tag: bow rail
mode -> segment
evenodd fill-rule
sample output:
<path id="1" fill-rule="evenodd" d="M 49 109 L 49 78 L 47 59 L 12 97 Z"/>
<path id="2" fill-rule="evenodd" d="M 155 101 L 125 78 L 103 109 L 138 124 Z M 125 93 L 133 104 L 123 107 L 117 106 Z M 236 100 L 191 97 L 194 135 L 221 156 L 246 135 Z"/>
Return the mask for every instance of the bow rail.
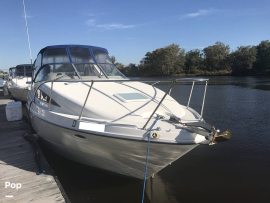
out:
<path id="1" fill-rule="evenodd" d="M 91 83 L 91 85 L 89 85 L 89 89 L 88 91 L 79 115 L 77 121 L 80 121 L 82 117 L 85 107 L 92 89 L 95 83 L 109 83 L 113 82 L 122 83 L 137 82 L 152 83 L 154 83 L 150 85 L 153 86 L 160 83 L 170 83 L 169 87 L 165 92 L 165 93 L 162 98 L 158 103 L 156 107 L 153 111 L 143 127 L 143 129 L 146 129 L 146 127 L 168 94 L 170 95 L 171 91 L 175 85 L 176 84 L 191 84 L 191 87 L 187 104 L 186 105 L 187 110 L 190 106 L 190 102 L 193 94 L 194 85 L 199 83 L 204 85 L 204 89 L 202 101 L 201 105 L 200 118 L 202 120 L 205 103 L 206 94 L 208 82 L 209 79 L 201 78 L 180 78 L 176 79 L 160 80 L 156 80 L 142 79 L 138 80 L 132 79 L 110 79 L 104 80 L 100 79 L 94 80 L 85 80 L 81 79 L 77 80 L 71 79 L 60 79 L 60 77 L 53 80 L 48 80 L 40 83 L 37 88 L 35 88 L 34 96 L 32 101 L 31 100 L 30 106 L 30 108 L 33 101 L 34 103 L 37 93 L 37 91 L 40 90 L 41 86 L 45 85 L 47 83 L 51 83 L 50 88 L 50 92 L 48 106 L 49 110 L 51 110 L 52 100 L 52 93 L 54 85 L 54 83 L 62 82 L 71 83 L 79 83 L 77 82 L 84 83 Z"/>

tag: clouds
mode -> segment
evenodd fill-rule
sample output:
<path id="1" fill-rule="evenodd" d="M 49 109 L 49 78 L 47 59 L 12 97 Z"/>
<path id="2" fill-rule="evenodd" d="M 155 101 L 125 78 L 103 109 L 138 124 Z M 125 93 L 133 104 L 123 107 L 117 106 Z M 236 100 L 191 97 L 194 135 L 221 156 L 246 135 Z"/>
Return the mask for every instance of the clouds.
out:
<path id="1" fill-rule="evenodd" d="M 86 20 L 85 24 L 90 27 L 93 26 L 93 27 L 96 26 L 96 20 L 94 19 L 89 19 L 87 20 Z"/>
<path id="2" fill-rule="evenodd" d="M 102 24 L 96 25 L 96 27 L 101 28 L 107 30 L 112 30 L 119 29 L 117 30 L 121 29 L 120 30 L 133 28 L 137 26 L 131 24 L 127 24 L 115 23 L 112 23 L 108 24 Z"/>
<path id="3" fill-rule="evenodd" d="M 220 12 L 220 10 L 212 8 L 207 8 L 209 9 L 200 9 L 196 11 L 188 13 L 183 14 L 179 16 L 180 15 L 174 15 L 165 17 L 163 20 L 154 21 L 154 20 L 147 22 L 147 21 L 143 23 L 139 24 L 127 24 L 120 22 L 107 22 L 104 20 L 109 19 L 107 15 L 105 13 L 99 14 L 89 13 L 87 14 L 88 18 L 85 22 L 86 26 L 92 29 L 103 31 L 116 30 L 125 30 L 132 29 L 140 27 L 147 25 L 153 25 L 151 26 L 158 24 L 166 23 L 169 21 L 175 21 L 187 19 L 192 19 L 199 18 L 216 14 Z M 106 19 L 103 17 L 106 16 Z"/>
<path id="4" fill-rule="evenodd" d="M 91 16 L 93 17 L 85 21 L 85 23 L 88 27 L 97 29 L 102 30 L 122 30 L 131 29 L 136 27 L 136 25 L 132 24 L 125 24 L 116 22 L 108 23 L 99 23 L 95 17 L 94 19 L 94 15 Z"/>
<path id="5" fill-rule="evenodd" d="M 219 10 L 211 8 L 209 9 L 199 9 L 198 11 L 194 12 L 187 13 L 181 16 L 180 19 L 188 19 L 197 18 L 209 15 L 212 15 L 218 12 Z"/>

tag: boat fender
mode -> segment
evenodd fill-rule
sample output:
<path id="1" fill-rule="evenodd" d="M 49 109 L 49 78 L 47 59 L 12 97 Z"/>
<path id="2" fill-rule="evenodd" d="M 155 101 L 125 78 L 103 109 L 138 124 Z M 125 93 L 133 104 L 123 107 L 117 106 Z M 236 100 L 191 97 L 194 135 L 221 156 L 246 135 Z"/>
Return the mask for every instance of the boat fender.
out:
<path id="1" fill-rule="evenodd" d="M 152 138 L 157 139 L 160 137 L 158 133 L 156 132 L 154 132 L 151 134 Z"/>

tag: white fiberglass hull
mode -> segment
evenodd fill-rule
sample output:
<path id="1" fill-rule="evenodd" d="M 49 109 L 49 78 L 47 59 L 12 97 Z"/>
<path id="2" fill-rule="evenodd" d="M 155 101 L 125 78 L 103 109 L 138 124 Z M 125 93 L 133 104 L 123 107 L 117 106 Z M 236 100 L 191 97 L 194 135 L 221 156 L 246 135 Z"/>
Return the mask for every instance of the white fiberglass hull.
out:
<path id="1" fill-rule="evenodd" d="M 50 143 L 56 151 L 68 158 L 83 164 L 92 166 L 120 174 L 140 179 L 144 178 L 146 154 L 147 148 L 147 141 L 126 139 L 104 136 L 97 134 L 82 132 L 62 127 L 44 120 L 36 116 L 31 115 L 31 120 L 33 127 L 40 137 Z M 189 144 L 191 145 L 150 142 L 150 149 L 147 178 L 161 170 L 197 146 L 196 144 Z"/>
<path id="2" fill-rule="evenodd" d="M 184 128 L 182 124 L 170 121 L 170 115 L 175 114 L 180 117 L 182 122 L 195 122 L 200 120 L 199 115 L 191 109 L 181 105 L 168 95 L 154 116 L 150 116 L 165 93 L 158 89 L 143 83 L 120 83 L 113 82 L 108 85 L 107 83 L 98 83 L 92 86 L 92 90 L 89 99 L 89 84 L 77 82 L 73 83 L 60 82 L 53 85 L 53 92 L 50 88 L 50 84 L 43 85 L 38 91 L 29 93 L 28 106 L 30 112 L 31 122 L 35 130 L 40 137 L 52 144 L 56 150 L 68 158 L 81 163 L 128 176 L 142 179 L 144 178 L 147 149 L 147 137 L 151 138 L 147 178 L 161 170 L 197 146 L 197 144 L 208 142 L 204 136 Z M 116 96 L 133 93 L 144 94 L 146 98 L 139 100 L 123 101 Z M 51 104 L 49 99 L 50 95 L 52 99 Z"/>
<path id="3" fill-rule="evenodd" d="M 141 179 L 144 178 L 147 151 L 150 151 L 147 177 L 151 176 L 179 158 L 199 144 L 207 144 L 211 142 L 211 137 L 215 135 L 209 126 L 205 124 L 202 118 L 207 83 L 206 79 L 177 79 L 169 81 L 169 86 L 166 93 L 154 86 L 161 81 L 145 81 L 146 83 L 130 80 L 123 76 L 111 62 L 106 49 L 98 47 L 75 45 L 47 46 L 40 51 L 34 66 L 35 68 L 33 81 L 27 104 L 30 114 L 32 125 L 39 136 L 53 145 L 55 149 L 67 157 L 78 162 L 117 173 Z M 180 82 L 192 84 L 187 105 L 182 105 L 169 95 L 175 84 Z M 205 82 L 201 111 L 201 115 L 189 107 L 195 82 Z"/>
<path id="4" fill-rule="evenodd" d="M 25 102 L 27 101 L 27 97 L 29 90 L 29 85 L 26 83 L 32 79 L 29 77 L 20 77 L 18 78 L 14 78 L 9 81 L 7 86 L 8 90 L 13 98 L 17 100 L 19 100 Z"/>
<path id="5" fill-rule="evenodd" d="M 13 98 L 17 100 L 19 100 L 25 102 L 27 101 L 27 95 L 29 90 L 26 88 L 10 87 L 9 86 L 8 90 Z"/>

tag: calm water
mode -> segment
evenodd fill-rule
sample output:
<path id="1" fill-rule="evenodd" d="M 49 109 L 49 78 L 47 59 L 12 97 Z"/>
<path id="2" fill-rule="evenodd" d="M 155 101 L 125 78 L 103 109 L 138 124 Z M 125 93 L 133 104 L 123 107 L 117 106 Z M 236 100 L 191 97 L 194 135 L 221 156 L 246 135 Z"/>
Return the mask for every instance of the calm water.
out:
<path id="1" fill-rule="evenodd" d="M 225 77 L 213 77 L 208 88 L 204 117 L 208 122 L 213 124 L 222 130 L 229 129 L 233 132 L 233 137 L 230 141 L 218 144 L 213 146 L 201 145 L 160 172 L 153 180 L 147 183 L 146 202 L 178 202 L 182 203 L 213 202 L 238 202 L 270 202 L 270 196 L 270 90 L 270 78 L 261 78 L 247 77 L 243 78 Z M 43 149 L 65 190 L 71 202 L 97 202 L 101 203 L 114 202 L 141 202 L 142 181 L 127 178 L 75 163 L 67 160 L 54 154 L 43 144 Z M 178 86 L 171 92 L 175 98 L 183 103 L 187 101 L 188 91 L 190 87 L 184 86 Z M 195 94 L 191 104 L 195 109 L 199 110 L 199 105 L 201 101 L 201 94 Z M 166 85 L 159 88 L 166 89 Z M 203 90 L 199 86 L 196 90 Z"/>

